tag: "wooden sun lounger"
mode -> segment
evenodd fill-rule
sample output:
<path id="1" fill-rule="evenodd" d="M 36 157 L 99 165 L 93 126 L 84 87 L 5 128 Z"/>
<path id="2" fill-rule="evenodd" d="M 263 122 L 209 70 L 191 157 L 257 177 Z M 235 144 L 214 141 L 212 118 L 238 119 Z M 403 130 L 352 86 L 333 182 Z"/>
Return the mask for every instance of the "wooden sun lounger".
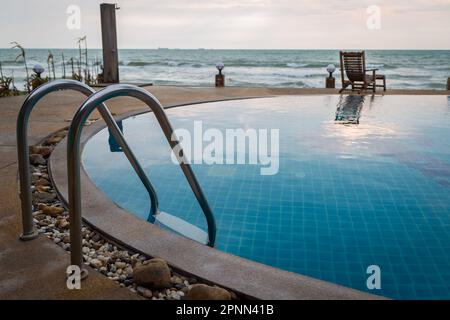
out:
<path id="1" fill-rule="evenodd" d="M 365 56 L 365 51 L 357 52 L 346 52 L 340 51 L 340 63 L 342 83 L 342 88 L 339 92 L 343 92 L 350 85 L 353 91 L 357 90 L 359 93 L 367 90 L 371 90 L 375 93 L 377 87 L 383 87 L 386 92 L 386 78 L 384 75 L 376 74 L 377 69 L 366 69 Z M 383 80 L 383 85 L 377 85 L 377 80 Z M 346 75 L 347 79 L 344 79 Z"/>

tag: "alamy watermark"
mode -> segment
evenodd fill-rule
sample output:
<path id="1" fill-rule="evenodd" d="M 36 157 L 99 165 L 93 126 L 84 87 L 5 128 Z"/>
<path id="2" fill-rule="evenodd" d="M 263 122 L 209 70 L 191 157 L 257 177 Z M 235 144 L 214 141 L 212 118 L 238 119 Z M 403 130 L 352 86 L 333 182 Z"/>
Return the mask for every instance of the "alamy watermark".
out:
<path id="1" fill-rule="evenodd" d="M 381 268 L 377 265 L 371 265 L 367 268 L 366 272 L 370 275 L 366 281 L 366 285 L 369 290 L 380 290 L 381 288 Z"/>
<path id="2" fill-rule="evenodd" d="M 66 272 L 67 276 L 66 285 L 69 290 L 75 290 L 73 289 L 80 290 L 81 288 L 81 270 L 79 266 L 75 265 L 71 265 L 67 267 Z"/>
<path id="3" fill-rule="evenodd" d="M 369 5 L 371 6 L 367 7 L 366 12 L 368 16 L 366 21 L 366 25 L 369 30 L 380 30 L 381 28 L 381 10 L 380 6 L 376 5 Z"/>
<path id="4" fill-rule="evenodd" d="M 77 5 L 69 5 L 66 10 L 66 13 L 69 15 L 66 21 L 66 25 L 69 30 L 77 30 L 81 29 L 81 10 L 79 6 Z"/>
<path id="5" fill-rule="evenodd" d="M 226 129 L 225 132 L 215 128 L 209 128 L 204 130 L 202 121 L 194 121 L 194 126 L 193 135 L 189 130 L 182 128 L 176 129 L 171 137 L 173 141 L 181 142 L 172 151 L 171 157 L 175 165 L 179 163 L 217 165 L 244 164 L 257 165 L 261 165 L 260 172 L 261 175 L 274 175 L 278 173 L 279 169 L 279 129 Z"/>

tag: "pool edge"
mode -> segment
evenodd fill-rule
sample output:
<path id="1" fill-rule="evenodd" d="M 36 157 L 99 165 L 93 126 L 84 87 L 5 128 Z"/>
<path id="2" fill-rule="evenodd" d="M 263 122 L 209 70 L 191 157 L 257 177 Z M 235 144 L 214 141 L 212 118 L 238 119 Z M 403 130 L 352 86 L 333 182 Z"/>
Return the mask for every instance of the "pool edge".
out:
<path id="1" fill-rule="evenodd" d="M 194 275 L 201 279 L 238 292 L 250 298 L 259 299 L 383 299 L 385 298 L 367 293 L 269 266 L 226 253 L 200 244 L 175 234 L 163 230 L 138 218 L 121 208 L 96 187 L 82 167 L 81 173 L 82 179 L 82 206 L 83 218 L 86 223 L 114 241 L 133 250 L 164 259 L 173 267 L 186 273 Z M 67 193 L 66 140 L 64 139 L 55 149 L 50 158 L 49 169 L 55 188 L 63 200 L 67 199 Z M 84 128 L 81 140 L 81 150 L 89 139 L 106 126 L 102 120 Z M 143 110 L 126 113 L 116 119 L 121 120 L 149 111 Z M 200 101 L 195 103 L 171 105 L 165 108 L 170 108 L 193 105 L 213 101 Z"/>

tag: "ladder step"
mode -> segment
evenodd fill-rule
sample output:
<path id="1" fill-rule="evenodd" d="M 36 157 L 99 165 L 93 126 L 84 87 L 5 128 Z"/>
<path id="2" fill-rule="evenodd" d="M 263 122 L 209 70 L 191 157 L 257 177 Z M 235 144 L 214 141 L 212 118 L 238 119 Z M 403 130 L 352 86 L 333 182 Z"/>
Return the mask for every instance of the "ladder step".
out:
<path id="1" fill-rule="evenodd" d="M 193 225 L 184 220 L 174 216 L 168 213 L 160 211 L 155 217 L 155 224 L 159 223 L 164 226 L 185 237 L 204 244 L 208 244 L 208 234 L 204 231 L 196 226 Z"/>

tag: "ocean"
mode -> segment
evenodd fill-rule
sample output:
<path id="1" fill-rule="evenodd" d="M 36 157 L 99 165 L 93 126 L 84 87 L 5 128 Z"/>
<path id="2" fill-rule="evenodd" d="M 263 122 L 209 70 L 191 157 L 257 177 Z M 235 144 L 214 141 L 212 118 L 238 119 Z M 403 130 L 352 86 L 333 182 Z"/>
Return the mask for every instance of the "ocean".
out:
<path id="1" fill-rule="evenodd" d="M 215 64 L 220 61 L 225 63 L 226 86 L 324 88 L 327 73 L 325 69 L 328 64 L 335 64 L 337 70 L 335 74 L 337 87 L 340 87 L 339 54 L 338 50 L 221 50 L 199 49 L 195 50 L 173 49 L 120 49 L 119 54 L 121 82 L 134 83 L 152 83 L 156 85 L 201 86 L 214 86 Z M 442 51 L 386 50 L 368 50 L 366 54 L 368 68 L 379 68 L 379 73 L 386 75 L 388 88 L 417 89 L 445 89 L 447 80 L 450 75 L 450 50 Z M 5 76 L 14 75 L 16 87 L 23 89 L 25 74 L 23 62 L 14 60 L 20 51 L 16 49 L 0 49 L 0 58 Z M 67 62 L 71 57 L 78 58 L 79 54 L 78 49 L 50 49 L 54 57 L 57 79 L 63 76 L 62 53 L 66 59 L 66 75 L 71 75 L 71 67 Z M 27 64 L 30 69 L 36 64 L 40 64 L 47 70 L 48 49 L 28 49 L 26 52 Z M 101 49 L 88 49 L 88 58 L 91 64 L 102 59 Z"/>

